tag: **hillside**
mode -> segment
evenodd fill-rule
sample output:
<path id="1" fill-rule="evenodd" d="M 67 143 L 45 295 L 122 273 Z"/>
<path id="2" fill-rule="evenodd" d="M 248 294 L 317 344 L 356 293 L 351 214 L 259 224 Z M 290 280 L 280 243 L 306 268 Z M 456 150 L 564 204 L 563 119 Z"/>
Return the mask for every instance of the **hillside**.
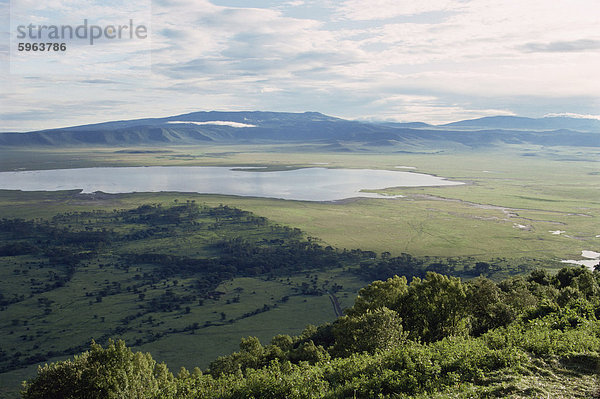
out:
<path id="1" fill-rule="evenodd" d="M 333 248 L 295 228 L 278 225 L 246 211 L 223 205 L 211 207 L 188 200 L 165 205 L 151 203 L 128 209 L 74 211 L 57 214 L 47 219 L 4 219 L 0 221 L 1 310 L 4 315 L 0 369 L 12 385 L 6 397 L 19 385 L 11 376 L 28 366 L 25 379 L 33 374 L 33 365 L 53 361 L 31 385 L 25 398 L 88 397 L 93 384 L 106 384 L 107 398 L 116 389 L 111 376 L 130 362 L 144 362 L 133 369 L 156 371 L 153 391 L 143 397 L 188 397 L 282 397 L 372 397 L 376 395 L 431 395 L 448 392 L 504 397 L 508 391 L 523 396 L 557 392 L 557 386 L 588 387 L 598 364 L 600 333 L 597 317 L 600 294 L 598 273 L 582 268 L 564 268 L 555 275 L 534 268 L 548 266 L 543 262 L 500 259 L 483 262 L 470 258 L 418 257 Z M 123 339 L 137 350 L 148 350 L 173 365 L 202 368 L 209 374 L 180 372 L 177 379 L 148 356 L 134 355 L 123 343 L 113 344 L 111 337 Z M 239 352 L 217 358 L 233 349 L 231 340 L 250 333 L 268 342 L 277 332 L 291 335 L 278 335 L 263 347 L 258 338 L 243 339 Z M 97 360 L 114 365 L 94 373 L 92 380 L 78 381 Z M 361 290 L 355 304 L 339 319 L 339 308 L 349 308 L 361 282 L 382 279 Z M 94 344 L 91 351 L 67 363 L 57 361 L 85 350 L 92 339 L 107 349 Z M 272 379 L 281 379 L 274 396 L 267 395 Z M 309 327 L 301 334 L 298 327 L 309 323 L 323 323 L 319 328 Z M 61 387 L 38 390 L 53 380 Z M 306 376 L 315 383 L 300 390 Z M 79 392 L 61 396 L 64 389 Z M 126 378 L 140 376 L 129 371 Z"/>
<path id="2" fill-rule="evenodd" d="M 200 205 L 194 200 L 173 201 L 169 204 L 151 203 L 120 209 L 113 195 L 93 194 L 74 199 L 76 192 L 66 192 L 61 194 L 77 201 L 103 199 L 110 202 L 105 209 L 68 207 L 69 211 L 35 219 L 3 218 L 0 223 L 0 310 L 3 314 L 0 336 L 3 345 L 0 354 L 0 397 L 12 398 L 22 379 L 30 377 L 35 371 L 35 365 L 58 360 L 85 350 L 92 339 L 104 346 L 112 336 L 123 339 L 138 350 L 148 351 L 175 367 L 207 367 L 210 360 L 232 351 L 241 336 L 252 334 L 265 341 L 277 333 L 298 334 L 305 325 L 333 321 L 342 309 L 350 306 L 359 288 L 372 279 L 385 279 L 396 274 L 423 278 L 430 270 L 470 279 L 482 274 L 497 279 L 548 266 L 545 261 L 493 259 L 483 262 L 470 258 L 415 257 L 405 254 L 399 256 L 358 249 L 336 249 L 296 228 L 276 224 L 263 217 L 225 205 L 212 206 Z"/>
<path id="3" fill-rule="evenodd" d="M 537 119 L 513 117 L 490 117 L 436 126 L 420 123 L 376 123 L 353 121 L 332 117 L 315 112 L 295 113 L 263 112 L 212 112 L 197 112 L 169 117 L 109 122 L 47 130 L 19 133 L 0 133 L 0 145 L 17 147 L 28 146 L 140 146 L 218 144 L 305 143 L 329 144 L 332 151 L 350 150 L 358 145 L 365 148 L 382 147 L 437 147 L 457 146 L 471 148 L 503 144 L 532 144 L 548 146 L 577 146 L 600 147 L 600 122 L 595 120 L 558 117 Z M 350 142 L 354 146 L 346 146 Z"/>
<path id="4" fill-rule="evenodd" d="M 106 349 L 93 342 L 90 350 L 70 361 L 58 362 L 39 369 L 37 377 L 29 381 L 23 393 L 23 399 L 110 397 L 131 398 L 268 398 L 276 399 L 343 398 L 508 398 L 530 398 L 549 397 L 589 398 L 597 392 L 595 377 L 600 363 L 600 325 L 597 318 L 600 296 L 599 275 L 584 268 L 564 268 L 554 277 L 539 269 L 525 277 L 516 277 L 496 283 L 482 277 L 463 283 L 459 279 L 430 272 L 424 279 L 414 278 L 409 285 L 405 277 L 396 276 L 385 281 L 377 281 L 362 289 L 353 307 L 334 322 L 315 327 L 309 325 L 300 336 L 276 335 L 267 346 L 254 337 L 241 339 L 239 352 L 215 359 L 204 372 L 196 367 L 192 373 L 182 368 L 175 377 L 164 364 L 159 364 L 148 354 L 134 353 L 122 342 L 109 341 Z"/>

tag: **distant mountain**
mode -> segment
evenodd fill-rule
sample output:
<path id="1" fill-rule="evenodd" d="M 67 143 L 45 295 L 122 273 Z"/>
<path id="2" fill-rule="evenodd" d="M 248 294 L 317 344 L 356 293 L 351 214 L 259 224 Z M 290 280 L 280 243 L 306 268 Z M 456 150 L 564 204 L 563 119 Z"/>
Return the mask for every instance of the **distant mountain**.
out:
<path id="1" fill-rule="evenodd" d="M 410 128 L 433 128 L 436 126 L 422 122 L 381 122 L 382 125 L 395 127 Z"/>
<path id="2" fill-rule="evenodd" d="M 324 148 L 333 151 L 347 151 L 377 147 L 386 147 L 401 151 L 407 148 L 471 148 L 510 143 L 516 144 L 563 145 L 600 147 L 600 121 L 587 119 L 563 118 L 547 118 L 537 119 L 499 116 L 464 121 L 438 126 L 417 122 L 411 123 L 381 123 L 350 121 L 321 114 L 317 112 L 293 113 L 269 112 L 198 112 L 168 117 L 118 121 L 22 133 L 0 133 L 0 146 L 131 146 L 190 145 L 211 143 L 234 144 L 286 143 L 305 143 L 326 144 Z"/>
<path id="3" fill-rule="evenodd" d="M 475 129 L 506 129 L 529 130 L 541 130 L 539 131 L 565 129 L 586 132 L 600 132 L 600 120 L 596 119 L 592 119 L 565 117 L 546 117 L 536 119 L 532 118 L 509 116 L 494 116 L 469 120 L 465 120 L 442 125 L 439 127 L 451 127 Z"/>

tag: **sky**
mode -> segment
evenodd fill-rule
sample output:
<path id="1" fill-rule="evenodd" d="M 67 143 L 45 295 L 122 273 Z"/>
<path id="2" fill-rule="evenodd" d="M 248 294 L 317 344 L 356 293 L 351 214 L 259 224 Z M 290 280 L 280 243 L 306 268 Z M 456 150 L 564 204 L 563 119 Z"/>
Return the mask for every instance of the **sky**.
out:
<path id="1" fill-rule="evenodd" d="M 537 117 L 560 115 L 600 118 L 600 2 L 596 0 L 302 0 L 281 1 L 261 0 L 102 0 L 0 0 L 0 131 L 24 131 L 116 120 L 167 116 L 197 111 L 221 110 L 226 111 L 259 110 L 294 112 L 317 111 L 328 115 L 359 120 L 417 121 L 440 123 L 496 115 Z M 80 25 L 85 20 L 101 29 L 131 22 L 146 27 L 146 37 L 120 40 L 100 38 L 92 46 L 87 39 L 60 38 L 68 46 L 65 52 L 18 52 L 18 43 L 29 40 L 17 38 L 19 25 Z"/>

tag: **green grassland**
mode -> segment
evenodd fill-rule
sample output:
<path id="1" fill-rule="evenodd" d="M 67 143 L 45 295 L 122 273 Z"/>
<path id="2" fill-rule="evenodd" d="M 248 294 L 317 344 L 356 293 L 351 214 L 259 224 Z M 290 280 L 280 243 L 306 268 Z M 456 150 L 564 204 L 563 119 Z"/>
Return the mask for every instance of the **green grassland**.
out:
<path id="1" fill-rule="evenodd" d="M 83 167 L 160 165 L 267 166 L 269 170 L 315 166 L 408 170 L 396 166 L 413 166 L 417 172 L 433 174 L 468 183 L 451 187 L 391 188 L 380 192 L 404 197 L 384 199 L 353 199 L 335 202 L 313 202 L 187 193 L 80 194 L 76 191 L 48 192 L 24 192 L 0 190 L 0 217 L 48 220 L 60 213 L 133 209 L 143 204 L 162 204 L 166 207 L 191 201 L 209 206 L 224 204 L 246 210 L 275 224 L 298 228 L 323 246 L 391 253 L 393 257 L 405 252 L 418 257 L 467 258 L 484 261 L 501 258 L 514 266 L 531 263 L 557 269 L 559 259 L 579 259 L 582 250 L 599 251 L 600 179 L 597 150 L 503 147 L 502 151 L 419 153 L 368 152 L 364 153 L 334 153 L 322 151 L 317 147 L 306 148 L 274 146 L 223 146 L 128 149 L 0 150 L 0 171 Z M 150 351 L 156 359 L 167 362 L 171 368 L 204 366 L 217 356 L 235 350 L 242 336 L 256 335 L 264 342 L 277 333 L 298 334 L 306 324 L 320 324 L 336 318 L 329 296 L 298 294 L 303 284 L 316 284 L 325 291 L 334 282 L 342 287 L 336 294 L 344 308 L 351 305 L 359 288 L 369 281 L 348 272 L 345 267 L 297 272 L 278 276 L 246 276 L 223 280 L 214 290 L 223 293 L 198 305 L 197 300 L 172 311 L 148 313 L 124 323 L 128 316 L 137 314 L 143 304 L 169 291 L 178 296 L 194 295 L 194 276 L 170 277 L 143 287 L 144 298 L 125 287 L 135 285 L 135 272 L 117 268 L 119 253 L 153 251 L 173 255 L 195 257 L 215 254 L 210 245 L 216 239 L 240 233 L 236 229 L 191 234 L 182 231 L 175 235 L 121 243 L 118 249 L 85 260 L 64 286 L 42 293 L 31 292 L 31 280 L 45 281 L 62 276 L 50 276 L 47 269 L 33 267 L 40 260 L 28 255 L 0 258 L 0 289 L 6 296 L 23 295 L 23 300 L 10 306 L 9 317 L 2 317 L 0 332 L 3 351 L 31 356 L 41 352 L 49 361 L 59 360 L 93 339 L 117 335 L 137 350 Z M 35 366 L 22 367 L 0 374 L 0 398 L 4 392 L 14 392 L 19 382 L 35 372 Z M 245 230 L 243 234 L 250 240 L 259 240 L 273 233 L 269 229 Z M 136 226 L 112 223 L 110 227 L 121 233 Z M 110 293 L 99 302 L 93 294 L 101 288 Z M 246 313 L 262 309 L 267 305 L 269 309 L 244 318 Z M 566 231 L 558 236 L 549 232 L 556 230 Z M 121 285 L 121 292 L 110 290 Z"/>
<path id="2" fill-rule="evenodd" d="M 131 210 L 85 211 L 56 214 L 51 218 L 29 221 L 3 218 L 0 225 L 0 307 L 3 317 L 0 323 L 0 358 L 2 394 L 8 397 L 19 387 L 19 381 L 35 372 L 31 366 L 41 362 L 56 360 L 83 350 L 92 339 L 102 342 L 115 335 L 138 347 L 156 352 L 157 357 L 177 365 L 206 367 L 211 359 L 236 349 L 241 336 L 255 335 L 266 341 L 279 332 L 298 334 L 307 324 L 329 322 L 337 317 L 328 293 L 335 293 L 343 307 L 350 306 L 358 290 L 366 282 L 355 274 L 347 273 L 334 255 L 318 250 L 313 257 L 311 249 L 314 245 L 306 241 L 299 230 L 275 225 L 262 218 L 227 207 L 209 208 L 189 201 L 179 205 L 174 202 L 169 206 L 149 205 Z M 240 261 L 236 271 L 229 268 L 230 257 L 240 259 L 220 243 L 242 242 L 242 251 L 250 251 L 248 257 Z M 316 263 L 332 256 L 333 261 L 330 268 Z M 280 252 L 268 253 L 272 240 Z M 203 259 L 217 259 L 216 264 L 206 263 Z"/>
<path id="3" fill-rule="evenodd" d="M 337 248 L 358 248 L 395 254 L 406 252 L 414 255 L 496 257 L 533 257 L 553 260 L 578 258 L 582 250 L 597 250 L 599 246 L 600 184 L 599 151 L 576 148 L 534 148 L 519 146 L 468 152 L 442 152 L 434 154 L 390 153 L 341 153 L 321 152 L 314 148 L 301 151 L 297 147 L 267 146 L 209 146 L 205 147 L 173 147 L 164 149 L 126 150 L 107 149 L 28 150 L 2 152 L 1 169 L 144 165 L 222 165 L 261 166 L 276 169 L 316 166 L 410 170 L 437 175 L 467 183 L 460 186 L 387 189 L 381 192 L 405 197 L 385 200 L 359 199 L 330 203 L 323 203 L 211 195 L 191 195 L 162 193 L 88 197 L 38 193 L 27 195 L 11 192 L 0 192 L 0 217 L 38 217 L 70 209 L 131 207 L 147 201 L 169 203 L 175 198 L 192 199 L 212 205 L 223 203 L 251 211 L 279 223 L 297 227 Z M 565 232 L 558 236 L 549 232 L 558 230 Z M 416 169 L 398 169 L 397 166 L 410 166 Z M 37 206 L 40 199 L 44 207 Z"/>

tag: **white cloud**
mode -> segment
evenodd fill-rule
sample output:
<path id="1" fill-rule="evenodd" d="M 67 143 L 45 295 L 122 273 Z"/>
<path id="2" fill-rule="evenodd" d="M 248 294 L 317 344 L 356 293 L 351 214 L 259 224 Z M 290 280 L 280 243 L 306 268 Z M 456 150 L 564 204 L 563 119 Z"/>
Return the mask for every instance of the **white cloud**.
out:
<path id="1" fill-rule="evenodd" d="M 368 119 L 398 121 L 404 122 L 409 121 L 420 121 L 435 124 L 441 124 L 451 122 L 462 119 L 469 119 L 487 116 L 502 115 L 515 115 L 511 111 L 503 109 L 475 108 L 458 104 L 450 104 L 446 101 L 440 98 L 434 96 L 416 95 L 394 95 L 388 97 L 377 99 L 368 104 L 369 109 L 377 113 L 365 117 Z M 385 110 L 385 114 L 381 114 L 381 110 Z"/>
<path id="2" fill-rule="evenodd" d="M 169 121 L 168 124 L 183 124 L 206 125 L 212 125 L 225 126 L 237 128 L 256 127 L 256 125 L 242 123 L 238 122 L 226 121 L 207 121 L 203 122 L 185 121 Z"/>
<path id="3" fill-rule="evenodd" d="M 313 54 L 301 63 L 315 62 L 319 55 L 335 49 L 335 39 L 325 32 L 319 32 L 319 21 L 284 17 L 279 11 L 253 8 L 232 8 L 211 6 L 191 8 L 177 12 L 166 10 L 159 10 L 158 15 L 153 19 L 154 29 L 158 33 L 154 38 L 156 62 L 167 74 L 171 65 L 180 74 L 185 71 L 185 63 L 190 62 L 188 71 L 192 74 L 201 74 L 205 72 L 201 69 L 215 67 L 219 76 L 230 78 L 223 72 L 240 71 L 244 73 L 260 72 L 263 68 L 273 73 L 286 74 L 293 61 L 304 54 Z"/>
<path id="4" fill-rule="evenodd" d="M 337 10 L 337 14 L 340 18 L 360 21 L 369 20 L 388 19 L 400 16 L 413 15 L 437 11 L 452 11 L 460 9 L 463 5 L 461 1 L 453 0 L 421 0 L 417 1 L 397 0 L 371 0 L 367 1 L 361 0 L 346 0 L 341 3 Z"/>
<path id="5" fill-rule="evenodd" d="M 139 72 L 143 65 L 150 71 L 151 0 L 134 0 L 126 2 L 117 8 L 110 2 L 59 0 L 53 0 L 42 2 L 33 2 L 29 0 L 11 2 L 9 31 L 11 55 L 10 69 L 12 74 L 30 76 L 52 76 L 56 75 L 75 76 L 109 73 Z M 17 50 L 18 42 L 49 42 L 64 43 L 65 50 L 45 52 L 43 57 L 38 56 L 33 52 L 21 52 Z M 125 33 L 110 40 L 104 37 L 91 40 L 92 32 L 103 37 L 102 31 L 109 26 L 127 26 Z M 139 37 L 132 35 L 133 39 L 129 41 L 130 23 L 133 27 L 145 29 Z M 16 31 L 19 26 L 24 27 L 26 32 L 31 32 L 31 37 L 19 38 Z M 47 37 L 51 27 L 55 28 L 60 38 L 58 42 Z M 77 37 L 85 32 L 85 38 Z M 62 28 L 67 27 L 71 29 L 66 31 Z M 41 37 L 39 32 L 46 32 Z"/>
<path id="6" fill-rule="evenodd" d="M 398 94 L 384 97 L 373 101 L 374 105 L 382 106 L 384 105 L 401 103 L 402 104 L 418 103 L 438 101 L 438 98 L 434 96 L 414 95 L 408 94 Z"/>
<path id="7" fill-rule="evenodd" d="M 262 93 L 271 93 L 280 92 L 284 90 L 284 89 L 276 87 L 264 87 L 260 89 L 261 94 Z"/>
<path id="8" fill-rule="evenodd" d="M 289 1 L 284 3 L 284 5 L 289 6 L 295 7 L 304 5 L 306 4 L 305 1 L 301 0 L 297 0 L 293 1 Z"/>
<path id="9" fill-rule="evenodd" d="M 540 115 L 559 112 L 596 115 L 600 113 L 599 44 L 600 6 L 596 0 L 556 0 L 552 2 L 537 0 L 425 0 L 418 2 L 391 0 L 324 2 L 293 0 L 265 8 L 217 6 L 206 0 L 154 0 L 152 10 L 152 75 L 120 74 L 98 76 L 99 69 L 113 62 L 128 70 L 141 62 L 135 46 L 123 47 L 128 57 L 91 64 L 86 53 L 73 53 L 64 61 L 80 67 L 87 79 L 77 76 L 58 76 L 45 80 L 34 80 L 15 75 L 0 76 L 3 125 L 0 130 L 28 125 L 63 125 L 113 119 L 174 114 L 203 109 L 265 109 L 296 111 L 315 110 L 338 116 L 437 122 L 498 114 L 510 114 L 521 106 Z M 73 17 L 81 19 L 85 14 L 77 6 L 82 1 L 56 0 L 41 3 L 27 0 L 34 7 L 69 11 Z M 108 2 L 94 2 L 97 16 L 124 15 Z M 56 96 L 57 88 L 68 95 Z M 99 78 L 114 82 L 101 84 Z"/>
<path id="10" fill-rule="evenodd" d="M 597 50 L 600 35 L 596 33 L 600 15 L 598 3 L 590 0 L 578 0 L 575 8 L 572 1 L 561 0 L 550 3 L 545 1 L 531 0 L 526 2 L 510 0 L 500 2 L 489 0 L 474 0 L 459 2 L 433 1 L 407 6 L 401 1 L 395 10 L 391 4 L 387 9 L 390 15 L 407 11 L 404 7 L 424 7 L 430 9 L 454 9 L 442 22 L 422 23 L 390 22 L 365 30 L 365 36 L 358 41 L 362 49 L 369 54 L 369 64 L 360 66 L 360 72 L 367 72 L 374 81 L 396 82 L 397 86 L 419 87 L 423 89 L 489 97 L 498 95 L 533 96 L 580 96 L 597 97 L 600 84 L 595 71 L 600 69 L 600 54 Z M 369 16 L 370 2 L 343 2 L 340 13 L 350 6 L 366 8 L 365 15 Z M 536 48 L 548 51 L 533 52 Z M 375 7 L 375 13 L 382 7 Z"/>
<path id="11" fill-rule="evenodd" d="M 544 117 L 565 117 L 581 119 L 595 119 L 600 120 L 600 115 L 585 114 L 581 114 L 566 112 L 562 112 L 564 113 L 549 113 L 544 115 Z"/>

